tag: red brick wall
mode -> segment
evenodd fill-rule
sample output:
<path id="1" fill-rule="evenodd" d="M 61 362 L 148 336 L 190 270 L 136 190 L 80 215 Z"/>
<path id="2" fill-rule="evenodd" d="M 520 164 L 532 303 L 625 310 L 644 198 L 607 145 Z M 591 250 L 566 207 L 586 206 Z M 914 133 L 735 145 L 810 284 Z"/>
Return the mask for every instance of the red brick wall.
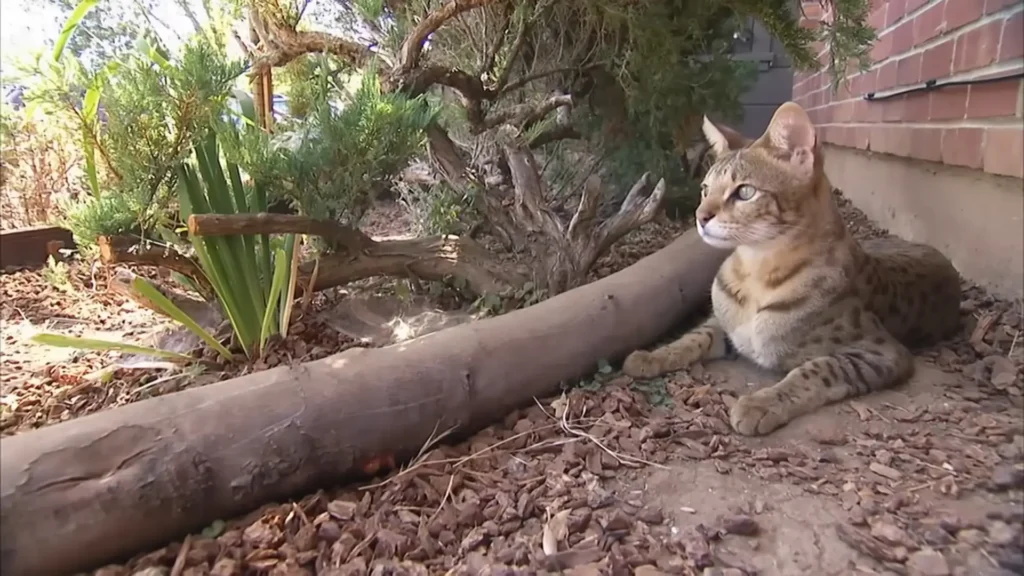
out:
<path id="1" fill-rule="evenodd" d="M 882 97 L 933 80 L 967 80 L 1018 73 L 1024 68 L 1024 0 L 872 0 L 871 24 L 876 27 L 878 39 L 872 51 L 873 66 L 865 72 L 850 74 L 849 81 L 834 94 L 830 85 L 830 72 L 798 73 L 794 80 L 794 99 L 804 107 L 819 127 L 822 140 L 830 144 L 984 170 L 996 174 L 1024 178 L 1024 132 L 1022 116 L 1024 81 L 1016 80 L 948 87 L 873 101 L 863 99 L 870 92 Z M 817 0 L 804 3 L 805 24 L 813 26 L 822 17 Z"/>

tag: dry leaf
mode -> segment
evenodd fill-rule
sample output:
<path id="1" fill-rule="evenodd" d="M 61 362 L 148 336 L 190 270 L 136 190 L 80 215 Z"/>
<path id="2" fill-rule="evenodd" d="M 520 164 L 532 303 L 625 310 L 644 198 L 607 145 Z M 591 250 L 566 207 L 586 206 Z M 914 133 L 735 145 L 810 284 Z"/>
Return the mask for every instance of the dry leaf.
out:
<path id="1" fill-rule="evenodd" d="M 542 547 L 545 555 L 552 555 L 557 553 L 559 548 L 559 543 L 564 541 L 568 536 L 568 520 L 571 510 L 567 509 L 557 513 L 548 520 L 544 527 L 542 538 Z"/>

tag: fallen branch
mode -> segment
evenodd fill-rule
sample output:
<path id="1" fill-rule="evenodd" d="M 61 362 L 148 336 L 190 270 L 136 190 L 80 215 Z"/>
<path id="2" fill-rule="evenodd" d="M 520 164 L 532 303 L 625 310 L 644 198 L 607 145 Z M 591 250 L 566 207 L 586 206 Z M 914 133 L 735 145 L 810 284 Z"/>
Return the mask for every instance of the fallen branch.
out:
<path id="1" fill-rule="evenodd" d="M 726 252 L 707 247 L 692 230 L 669 246 L 621 272 L 523 310 L 452 328 L 384 349 L 356 349 L 296 367 L 281 367 L 120 407 L 5 438 L 0 441 L 0 569 L 5 576 L 45 576 L 80 572 L 157 546 L 221 519 L 248 512 L 269 501 L 278 500 L 355 478 L 382 461 L 404 462 L 415 456 L 432 433 L 455 427 L 453 437 L 465 436 L 507 415 L 510 410 L 556 392 L 560 382 L 592 373 L 601 359 L 617 359 L 656 340 L 706 300 L 711 281 Z"/>
<path id="2" fill-rule="evenodd" d="M 101 236 L 96 240 L 100 250 L 100 259 L 105 265 L 124 264 L 147 266 L 162 268 L 180 273 L 194 281 L 202 296 L 208 299 L 213 296 L 214 290 L 199 265 L 189 258 L 169 247 L 163 248 L 152 246 L 140 246 L 135 238 L 123 236 Z"/>
<path id="3" fill-rule="evenodd" d="M 189 233 L 201 236 L 264 234 L 312 234 L 324 237 L 345 251 L 328 254 L 320 259 L 319 268 L 313 286 L 316 291 L 374 276 L 393 276 L 406 277 L 411 274 L 424 280 L 441 281 L 451 278 L 462 279 L 467 289 L 477 295 L 499 293 L 509 287 L 522 286 L 527 280 L 497 262 L 488 251 L 471 239 L 454 236 L 438 236 L 405 240 L 376 241 L 357 229 L 330 220 L 321 220 L 295 215 L 262 213 L 258 214 L 193 214 L 188 221 Z M 315 267 L 315 261 L 301 264 L 299 282 L 307 285 Z"/>

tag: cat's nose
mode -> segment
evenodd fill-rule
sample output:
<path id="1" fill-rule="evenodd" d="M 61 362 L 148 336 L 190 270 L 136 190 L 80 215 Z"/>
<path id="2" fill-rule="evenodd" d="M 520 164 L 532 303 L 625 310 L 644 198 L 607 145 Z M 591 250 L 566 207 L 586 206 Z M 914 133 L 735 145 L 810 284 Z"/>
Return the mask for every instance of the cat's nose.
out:
<path id="1" fill-rule="evenodd" d="M 698 208 L 696 212 L 696 218 L 701 226 L 705 226 L 713 219 L 715 215 L 713 211 L 701 208 Z"/>

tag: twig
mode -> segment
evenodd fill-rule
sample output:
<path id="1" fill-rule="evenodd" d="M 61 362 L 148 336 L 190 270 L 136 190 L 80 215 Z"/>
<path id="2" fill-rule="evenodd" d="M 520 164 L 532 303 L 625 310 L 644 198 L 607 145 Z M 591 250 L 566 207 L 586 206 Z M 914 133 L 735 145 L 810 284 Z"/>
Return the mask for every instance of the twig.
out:
<path id="1" fill-rule="evenodd" d="M 599 441 L 596 437 L 583 431 L 572 428 L 568 422 L 567 415 L 569 411 L 567 405 L 561 417 L 561 428 L 571 434 L 589 440 L 605 452 L 623 464 L 629 463 L 646 465 L 668 470 L 670 467 L 625 454 L 616 452 L 612 450 Z M 535 398 L 535 402 L 539 405 L 539 401 Z M 566 398 L 564 392 L 561 398 Z"/>
<path id="2" fill-rule="evenodd" d="M 458 467 L 468 462 L 493 449 L 522 437 L 540 431 L 554 428 L 558 425 L 547 425 L 516 434 L 489 446 L 483 448 L 474 453 L 462 458 L 451 458 L 418 462 L 388 478 L 380 482 L 361 487 L 360 490 L 368 490 L 384 486 L 413 471 L 421 467 L 436 464 L 454 464 L 454 467 Z"/>
<path id="3" fill-rule="evenodd" d="M 315 285 L 319 272 L 320 257 L 317 257 L 314 261 L 314 267 L 309 279 L 309 281 L 305 289 L 300 307 L 303 315 L 306 314 L 311 303 Z"/>
<path id="4" fill-rule="evenodd" d="M 999 562 L 994 559 L 984 548 L 978 546 L 978 549 L 985 558 L 991 563 L 993 567 L 997 568 L 1001 567 L 1000 566 Z"/>
<path id="5" fill-rule="evenodd" d="M 310 525 L 311 521 L 302 509 L 296 502 L 292 502 L 293 513 L 300 519 L 303 525 Z"/>
<path id="6" fill-rule="evenodd" d="M 191 547 L 192 537 L 190 533 L 185 538 L 170 572 L 170 576 L 180 576 L 184 570 L 187 557 Z"/>
<path id="7" fill-rule="evenodd" d="M 445 493 L 437 509 L 431 516 L 427 523 L 432 522 L 441 511 L 451 495 L 455 476 L 455 471 L 450 475 L 448 485 Z"/>
<path id="8" fill-rule="evenodd" d="M 376 538 L 377 534 L 376 532 L 372 532 L 367 536 L 353 548 L 344 561 L 347 563 L 357 556 L 370 545 L 371 542 Z"/>

